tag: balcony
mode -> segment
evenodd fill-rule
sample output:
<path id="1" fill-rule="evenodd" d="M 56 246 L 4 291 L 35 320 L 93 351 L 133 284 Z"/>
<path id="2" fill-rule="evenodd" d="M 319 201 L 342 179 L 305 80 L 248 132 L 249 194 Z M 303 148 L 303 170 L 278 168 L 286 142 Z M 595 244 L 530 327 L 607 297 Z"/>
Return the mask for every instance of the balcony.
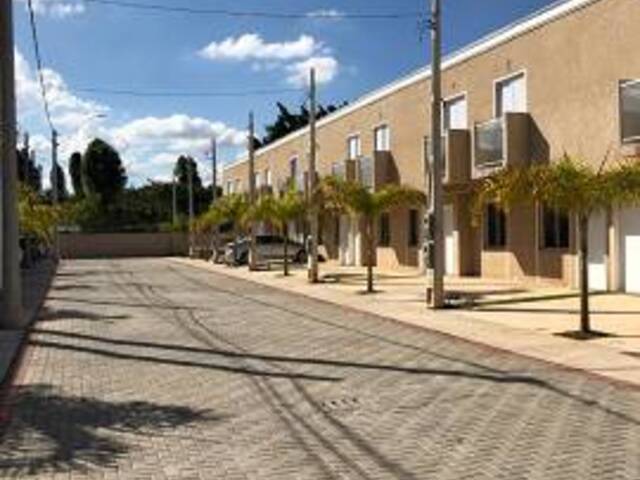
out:
<path id="1" fill-rule="evenodd" d="M 331 175 L 343 180 L 348 181 L 354 181 L 356 178 L 356 160 L 344 160 L 336 162 L 332 165 Z"/>
<path id="2" fill-rule="evenodd" d="M 473 179 L 482 178 L 490 175 L 497 170 L 506 166 L 514 166 L 528 164 L 531 156 L 531 120 L 528 113 L 507 113 L 501 118 L 495 119 L 475 125 L 474 132 L 473 163 Z"/>
<path id="3" fill-rule="evenodd" d="M 362 157 L 356 160 L 356 171 L 355 180 L 373 190 L 377 190 L 385 185 L 398 182 L 399 177 L 393 157 L 390 151 L 377 151 L 370 157 Z"/>
<path id="4" fill-rule="evenodd" d="M 445 185 L 457 185 L 464 184 L 470 181 L 471 176 L 470 172 L 471 158 L 471 136 L 469 130 L 449 130 L 446 134 L 442 136 L 442 152 L 443 174 L 443 181 Z M 431 148 L 431 142 L 427 141 L 426 147 L 429 155 L 430 163 L 429 171 L 432 171 Z"/>

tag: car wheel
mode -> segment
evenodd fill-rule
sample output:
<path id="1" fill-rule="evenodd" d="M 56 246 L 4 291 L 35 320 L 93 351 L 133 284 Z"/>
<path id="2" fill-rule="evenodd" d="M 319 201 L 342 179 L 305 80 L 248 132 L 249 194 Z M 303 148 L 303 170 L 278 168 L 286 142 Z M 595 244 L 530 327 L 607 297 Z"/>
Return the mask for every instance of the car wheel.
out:
<path id="1" fill-rule="evenodd" d="M 301 250 L 301 251 L 298 252 L 295 257 L 295 262 L 301 264 L 307 263 L 306 262 L 307 260 L 307 256 L 305 252 Z"/>

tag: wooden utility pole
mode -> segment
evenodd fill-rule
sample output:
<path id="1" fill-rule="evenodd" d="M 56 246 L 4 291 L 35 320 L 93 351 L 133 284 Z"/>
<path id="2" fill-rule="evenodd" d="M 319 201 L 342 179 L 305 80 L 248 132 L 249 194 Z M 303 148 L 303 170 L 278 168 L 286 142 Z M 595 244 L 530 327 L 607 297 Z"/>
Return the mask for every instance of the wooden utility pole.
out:
<path id="1" fill-rule="evenodd" d="M 431 219 L 433 226 L 434 239 L 432 238 L 434 253 L 431 306 L 435 309 L 443 308 L 444 304 L 444 277 L 445 263 L 444 230 L 443 226 L 444 216 L 442 148 L 441 73 L 441 0 L 431 0 L 431 38 L 432 80 L 431 84 L 432 96 L 431 110 L 432 116 L 431 122 L 432 168 L 432 184 Z"/>
<path id="2" fill-rule="evenodd" d="M 256 197 L 255 172 L 255 143 L 254 145 L 255 129 L 254 114 L 250 111 L 249 122 L 248 149 L 249 157 L 248 189 L 249 191 L 249 203 L 252 208 L 255 205 Z M 249 270 L 256 270 L 257 266 L 256 249 L 256 233 L 255 222 L 251 221 L 249 228 L 250 230 L 249 259 Z"/>
<path id="3" fill-rule="evenodd" d="M 58 134 L 55 128 L 52 132 L 51 142 L 52 154 L 51 176 L 52 202 L 55 207 L 58 206 L 60 199 L 59 182 L 60 184 L 58 160 Z M 57 223 L 54 226 L 54 257 L 57 262 L 60 258 L 59 237 L 59 227 Z"/>
<path id="4" fill-rule="evenodd" d="M 211 144 L 211 150 L 212 172 L 212 205 L 216 204 L 217 196 L 217 138 L 213 136 Z"/>
<path id="5" fill-rule="evenodd" d="M 14 52 L 12 7 L 12 0 L 0 0 L 0 177 L 2 198 L 0 216 L 0 247 L 1 251 L 0 262 L 1 271 L 0 282 L 0 329 L 16 329 L 25 327 L 22 313 L 19 234 L 17 190 L 16 133 L 16 108 L 15 97 Z"/>
<path id="6" fill-rule="evenodd" d="M 316 73 L 315 68 L 312 68 L 310 74 L 310 144 L 308 178 L 310 238 L 308 244 L 308 278 L 310 283 L 317 283 L 319 274 L 318 269 L 318 246 L 319 226 L 318 211 L 311 197 L 314 194 L 317 187 L 317 172 L 316 163 L 317 151 L 316 128 L 317 106 Z"/>
<path id="7" fill-rule="evenodd" d="M 187 158 L 188 166 L 187 164 L 188 180 L 188 203 L 189 223 L 188 227 L 189 231 L 189 254 L 192 258 L 194 254 L 194 234 L 193 230 L 194 214 L 194 202 L 193 181 L 195 161 L 189 157 Z"/>

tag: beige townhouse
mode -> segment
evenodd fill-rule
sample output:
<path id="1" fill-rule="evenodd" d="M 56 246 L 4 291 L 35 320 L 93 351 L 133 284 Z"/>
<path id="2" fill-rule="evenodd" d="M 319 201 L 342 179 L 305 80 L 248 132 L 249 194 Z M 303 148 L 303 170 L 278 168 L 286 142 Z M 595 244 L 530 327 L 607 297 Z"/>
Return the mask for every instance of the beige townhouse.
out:
<path id="1" fill-rule="evenodd" d="M 511 280 L 556 282 L 577 285 L 576 220 L 542 205 L 517 207 L 507 212 L 488 204 L 481 219 L 472 219 L 471 201 L 474 182 L 506 165 L 559 159 L 565 152 L 598 166 L 607 155 L 612 159 L 637 156 L 640 152 L 640 5 L 637 0 L 565 0 L 527 17 L 448 56 L 443 63 L 443 136 L 445 143 L 445 226 L 447 275 L 478 276 Z M 367 183 L 374 189 L 392 181 L 424 188 L 428 185 L 428 147 L 430 127 L 430 72 L 426 68 L 371 93 L 318 122 L 318 175 L 339 175 Z M 640 209 L 626 209 L 594 214 L 589 227 L 590 250 L 589 267 L 593 289 L 640 293 Z M 378 221 L 377 263 L 386 266 L 422 266 L 423 211 L 400 210 L 384 214 Z M 308 162 L 309 130 L 301 130 L 256 152 L 256 182 L 263 189 L 279 190 L 292 177 L 303 190 Z M 324 220 L 322 240 L 329 256 L 348 266 L 363 263 L 359 224 L 349 217 Z M 226 193 L 245 191 L 248 183 L 247 158 L 240 158 L 224 170 Z"/>

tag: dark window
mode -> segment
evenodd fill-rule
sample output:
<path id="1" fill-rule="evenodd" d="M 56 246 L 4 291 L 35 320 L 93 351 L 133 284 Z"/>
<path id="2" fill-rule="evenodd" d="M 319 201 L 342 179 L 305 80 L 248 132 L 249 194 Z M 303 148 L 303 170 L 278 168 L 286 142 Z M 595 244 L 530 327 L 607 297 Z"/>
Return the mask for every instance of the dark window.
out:
<path id="1" fill-rule="evenodd" d="M 629 81 L 621 82 L 620 87 L 620 105 L 621 127 L 621 135 L 623 142 L 628 141 L 640 141 L 640 81 Z"/>
<path id="2" fill-rule="evenodd" d="M 419 214 L 418 210 L 412 209 L 409 212 L 409 232 L 408 241 L 410 247 L 414 247 L 418 246 L 419 240 Z"/>
<path id="3" fill-rule="evenodd" d="M 543 248 L 560 248 L 565 249 L 569 247 L 569 218 L 567 214 L 554 209 L 545 207 L 543 210 Z"/>
<path id="4" fill-rule="evenodd" d="M 506 232 L 506 214 L 504 210 L 495 204 L 488 204 L 486 210 L 485 222 L 486 234 L 486 246 L 489 248 L 502 248 L 506 246 L 507 235 Z"/>
<path id="5" fill-rule="evenodd" d="M 384 213 L 380 215 L 379 226 L 379 240 L 378 245 L 384 247 L 388 247 L 390 244 L 390 218 L 389 213 Z"/>

